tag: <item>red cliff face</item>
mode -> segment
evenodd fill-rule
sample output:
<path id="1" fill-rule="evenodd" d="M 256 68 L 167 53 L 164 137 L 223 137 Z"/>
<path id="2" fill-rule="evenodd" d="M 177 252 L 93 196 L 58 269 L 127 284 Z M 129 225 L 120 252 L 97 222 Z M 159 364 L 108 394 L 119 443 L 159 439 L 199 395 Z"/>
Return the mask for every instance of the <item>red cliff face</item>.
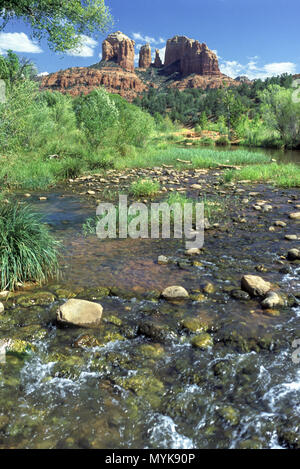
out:
<path id="1" fill-rule="evenodd" d="M 146 69 L 148 69 L 151 65 L 152 60 L 151 53 L 151 49 L 150 44 L 145 44 L 147 45 L 142 46 L 140 50 L 139 57 L 139 68 Z"/>
<path id="2" fill-rule="evenodd" d="M 176 68 L 184 77 L 193 74 L 202 75 L 219 76 L 221 75 L 216 54 L 209 49 L 204 43 L 202 44 L 195 40 L 193 40 L 183 36 L 175 36 L 174 38 L 167 41 L 165 62 L 165 66 L 176 65 Z"/>
<path id="3" fill-rule="evenodd" d="M 161 68 L 163 65 L 162 61 L 159 54 L 159 50 L 157 49 L 156 48 L 155 55 L 156 53 L 155 57 L 154 66 L 156 68 Z"/>
<path id="4" fill-rule="evenodd" d="M 76 96 L 82 93 L 87 94 L 98 87 L 103 86 L 110 92 L 119 94 L 131 102 L 136 96 L 148 88 L 135 73 L 125 71 L 119 67 L 104 67 L 97 69 L 82 67 L 68 69 L 52 74 L 43 78 L 41 88 L 70 94 Z"/>
<path id="5" fill-rule="evenodd" d="M 134 51 L 135 42 L 119 31 L 109 35 L 102 45 L 102 61 L 113 61 L 119 65 L 125 70 L 130 71 L 134 71 L 134 63 L 135 49 Z"/>

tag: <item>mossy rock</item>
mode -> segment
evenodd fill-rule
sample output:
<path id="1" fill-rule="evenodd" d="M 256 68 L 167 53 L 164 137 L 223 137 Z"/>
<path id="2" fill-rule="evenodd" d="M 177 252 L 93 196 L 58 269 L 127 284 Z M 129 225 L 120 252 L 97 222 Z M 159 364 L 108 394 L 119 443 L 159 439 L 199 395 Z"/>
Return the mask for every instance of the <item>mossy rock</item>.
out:
<path id="1" fill-rule="evenodd" d="M 100 340 L 100 345 L 104 346 L 105 345 L 111 342 L 121 341 L 125 341 L 126 339 L 126 338 L 117 332 L 110 331 L 108 332 L 107 332 L 102 340 Z"/>
<path id="2" fill-rule="evenodd" d="M 91 348 L 95 347 L 100 346 L 100 342 L 93 336 L 85 334 L 78 337 L 74 342 L 74 347 L 77 348 Z"/>
<path id="3" fill-rule="evenodd" d="M 202 291 L 207 294 L 211 294 L 215 293 L 216 289 L 215 285 L 214 285 L 210 282 L 206 282 L 202 287 Z"/>
<path id="4" fill-rule="evenodd" d="M 209 324 L 205 320 L 195 317 L 197 318 L 185 318 L 182 322 L 181 324 L 182 328 L 186 330 L 191 333 L 205 332 L 209 330 Z"/>
<path id="5" fill-rule="evenodd" d="M 263 449 L 264 446 L 262 441 L 254 439 L 248 439 L 238 443 L 237 449 L 254 450 Z"/>
<path id="6" fill-rule="evenodd" d="M 38 325 L 28 325 L 30 326 L 21 327 L 17 328 L 13 333 L 13 338 L 16 339 L 27 342 L 30 341 L 38 341 L 42 340 L 46 337 L 48 333 L 47 330 L 42 327 Z"/>
<path id="7" fill-rule="evenodd" d="M 161 358 L 164 354 L 165 352 L 164 348 L 159 344 L 144 344 L 137 348 L 138 355 L 139 354 L 141 354 L 144 358 L 155 359 Z"/>
<path id="8" fill-rule="evenodd" d="M 112 315 L 109 315 L 102 318 L 104 322 L 108 323 L 113 324 L 120 327 L 123 324 L 121 319 L 116 316 Z"/>
<path id="9" fill-rule="evenodd" d="M 145 373 L 136 374 L 136 375 L 123 378 L 116 378 L 115 382 L 126 390 L 131 391 L 139 397 L 143 398 L 144 401 L 149 403 L 153 409 L 158 409 L 164 392 L 164 386 L 162 382 L 153 376 L 150 376 Z"/>
<path id="10" fill-rule="evenodd" d="M 198 293 L 190 295 L 190 298 L 192 301 L 203 302 L 207 300 L 207 297 L 202 293 Z"/>
<path id="11" fill-rule="evenodd" d="M 197 335 L 192 338 L 191 343 L 193 347 L 203 349 L 201 350 L 205 350 L 213 346 L 213 341 L 212 337 L 208 334 L 206 333 L 202 333 L 204 334 Z"/>
<path id="12" fill-rule="evenodd" d="M 16 339 L 11 340 L 6 350 L 6 354 L 9 355 L 13 355 L 19 358 L 24 358 L 28 357 L 31 353 L 35 351 L 35 346 L 33 345 L 29 342 L 23 340 L 17 339 Z"/>
<path id="13" fill-rule="evenodd" d="M 224 406 L 226 407 L 221 407 L 217 412 L 220 417 L 227 423 L 232 426 L 236 426 L 239 424 L 240 418 L 239 412 L 231 406 Z"/>
<path id="14" fill-rule="evenodd" d="M 60 299 L 69 299 L 74 298 L 79 294 L 69 289 L 65 288 L 58 288 L 55 292 L 59 300 Z"/>
<path id="15" fill-rule="evenodd" d="M 47 306 L 53 303 L 56 299 L 55 295 L 53 293 L 49 292 L 38 292 L 34 293 L 30 293 L 22 295 L 16 297 L 15 301 L 17 305 L 24 307 L 39 306 Z"/>
<path id="16" fill-rule="evenodd" d="M 110 295 L 110 289 L 105 287 L 94 287 L 96 288 L 92 288 L 84 290 L 77 295 L 77 298 L 82 299 L 91 300 L 89 301 L 100 300 Z"/>

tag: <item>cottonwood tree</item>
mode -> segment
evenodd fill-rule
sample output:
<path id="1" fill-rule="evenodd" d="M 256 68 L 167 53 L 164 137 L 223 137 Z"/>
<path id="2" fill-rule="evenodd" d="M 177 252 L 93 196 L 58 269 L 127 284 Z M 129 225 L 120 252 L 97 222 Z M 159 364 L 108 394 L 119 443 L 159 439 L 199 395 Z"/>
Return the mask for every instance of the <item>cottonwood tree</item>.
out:
<path id="1" fill-rule="evenodd" d="M 50 48 L 56 52 L 64 52 L 69 49 L 73 49 L 81 45 L 82 41 L 82 35 L 87 35 L 103 33 L 112 21 L 109 9 L 105 4 L 105 0 L 29 0 L 0 0 L 0 30 L 4 28 L 10 20 L 14 18 L 21 19 L 31 26 L 33 37 L 39 40 L 46 38 Z"/>
<path id="2" fill-rule="evenodd" d="M 293 89 L 286 89 L 278 85 L 271 85 L 259 94 L 261 102 L 261 109 L 264 121 L 272 129 L 278 132 L 285 146 L 297 147 L 300 143 L 300 103 L 293 101 Z"/>

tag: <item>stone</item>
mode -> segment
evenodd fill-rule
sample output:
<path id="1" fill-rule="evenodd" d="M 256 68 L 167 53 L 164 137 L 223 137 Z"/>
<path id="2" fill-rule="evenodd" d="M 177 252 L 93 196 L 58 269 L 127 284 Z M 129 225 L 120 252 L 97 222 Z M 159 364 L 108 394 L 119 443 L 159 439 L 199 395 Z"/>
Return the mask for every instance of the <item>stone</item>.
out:
<path id="1" fill-rule="evenodd" d="M 208 322 L 204 320 L 199 317 L 194 318 L 190 318 L 188 317 L 183 320 L 181 324 L 183 329 L 184 329 L 192 333 L 207 332 L 205 331 L 209 330 L 209 326 Z"/>
<path id="2" fill-rule="evenodd" d="M 291 241 L 298 240 L 298 236 L 296 235 L 291 234 L 287 234 L 286 236 L 285 234 L 285 239 Z"/>
<path id="3" fill-rule="evenodd" d="M 297 260 L 299 260 L 300 258 L 300 250 L 295 248 L 290 250 L 289 250 L 287 255 L 287 259 L 292 261 Z"/>
<path id="4" fill-rule="evenodd" d="M 0 297 L 1 299 L 5 299 L 9 296 L 10 292 L 5 290 L 0 292 Z"/>
<path id="5" fill-rule="evenodd" d="M 17 296 L 15 301 L 17 305 L 24 307 L 37 306 L 45 306 L 49 305 L 55 301 L 56 299 L 54 294 L 50 292 L 35 292 L 31 293 L 27 293 L 23 295 Z"/>
<path id="6" fill-rule="evenodd" d="M 263 213 L 264 212 L 268 212 L 272 211 L 273 207 L 270 205 L 266 205 L 268 204 L 262 206 Z"/>
<path id="7" fill-rule="evenodd" d="M 171 286 L 167 288 L 162 292 L 162 297 L 168 300 L 183 299 L 185 299 L 189 297 L 189 295 L 185 288 L 184 288 L 180 286 Z"/>
<path id="8" fill-rule="evenodd" d="M 190 256 L 199 255 L 201 252 L 201 250 L 197 248 L 192 248 L 188 250 L 184 253 L 188 256 Z"/>
<path id="9" fill-rule="evenodd" d="M 245 291 L 237 289 L 235 289 L 230 292 L 231 297 L 237 300 L 246 301 L 250 299 L 250 294 Z"/>
<path id="10" fill-rule="evenodd" d="M 149 43 L 147 44 L 142 46 L 139 53 L 139 68 L 146 69 L 148 69 L 151 65 L 152 60 L 151 51 L 151 47 Z"/>
<path id="11" fill-rule="evenodd" d="M 100 346 L 100 344 L 98 340 L 93 336 L 89 335 L 82 335 L 76 339 L 73 345 L 76 348 L 91 348 Z"/>
<path id="12" fill-rule="evenodd" d="M 158 257 L 158 264 L 161 265 L 167 265 L 169 261 L 167 257 L 162 255 Z"/>
<path id="13" fill-rule="evenodd" d="M 291 213 L 289 216 L 290 219 L 295 220 L 300 220 L 300 212 L 293 212 L 295 213 Z"/>
<path id="14" fill-rule="evenodd" d="M 103 41 L 102 47 L 102 61 L 112 61 L 118 64 L 125 70 L 134 72 L 135 42 L 119 31 L 111 34 Z"/>
<path id="15" fill-rule="evenodd" d="M 283 306 L 284 304 L 283 298 L 277 293 L 273 291 L 269 291 L 264 299 L 261 304 L 264 309 L 272 309 L 275 307 L 279 306 Z"/>
<path id="16" fill-rule="evenodd" d="M 285 227 L 288 225 L 284 222 L 279 220 L 274 222 L 274 226 L 281 227 Z"/>
<path id="17" fill-rule="evenodd" d="M 159 49 L 156 49 L 155 52 L 155 56 L 154 67 L 157 68 L 161 68 L 163 65 L 161 58 L 160 59 Z"/>
<path id="18" fill-rule="evenodd" d="M 4 307 L 3 303 L 0 302 L 0 314 L 4 312 Z"/>
<path id="19" fill-rule="evenodd" d="M 100 304 L 88 301 L 75 299 L 71 299 L 61 306 L 60 306 L 57 312 L 57 320 L 60 324 L 80 327 L 91 328 L 99 327 L 100 325 L 103 309 Z"/>
<path id="20" fill-rule="evenodd" d="M 194 348 L 199 348 L 203 350 L 204 350 L 213 346 L 213 342 L 212 338 L 209 334 L 205 333 L 202 333 L 202 334 L 195 336 L 191 341 L 192 346 L 196 347 Z"/>
<path id="21" fill-rule="evenodd" d="M 258 276 L 250 275 L 246 275 L 242 277 L 241 284 L 241 288 L 252 296 L 264 296 L 270 291 L 272 287 L 271 283 L 266 281 L 260 277 Z"/>
<path id="22" fill-rule="evenodd" d="M 184 77 L 192 74 L 205 75 L 211 75 L 222 76 L 219 67 L 217 55 L 208 48 L 206 44 L 197 41 L 183 36 L 176 36 L 167 41 L 165 58 L 165 62 L 164 66 L 170 68 L 172 72 L 180 72 Z"/>

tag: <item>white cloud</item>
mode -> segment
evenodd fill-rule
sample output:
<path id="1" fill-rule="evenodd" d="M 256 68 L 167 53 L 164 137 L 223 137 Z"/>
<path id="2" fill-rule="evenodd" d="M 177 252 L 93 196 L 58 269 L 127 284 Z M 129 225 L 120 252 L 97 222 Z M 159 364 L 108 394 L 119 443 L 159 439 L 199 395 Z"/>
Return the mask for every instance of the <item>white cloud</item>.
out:
<path id="1" fill-rule="evenodd" d="M 50 75 L 49 74 L 49 73 L 45 71 L 46 72 L 42 72 L 37 75 L 38 77 L 42 77 Z"/>
<path id="2" fill-rule="evenodd" d="M 8 50 L 13 50 L 14 52 L 27 53 L 39 53 L 43 52 L 39 45 L 32 41 L 28 37 L 25 33 L 8 33 L 0 32 L 0 54 L 4 54 Z"/>
<path id="3" fill-rule="evenodd" d="M 71 56 L 82 57 L 93 57 L 94 55 L 94 51 L 95 47 L 99 44 L 94 39 L 84 35 L 82 35 L 81 38 L 81 45 L 73 49 L 71 49 L 66 53 Z"/>
<path id="4" fill-rule="evenodd" d="M 252 79 L 264 79 L 268 77 L 281 75 L 282 73 L 295 74 L 296 72 L 296 64 L 289 62 L 285 62 L 271 63 L 263 65 L 258 64 L 259 56 L 249 58 L 249 62 L 244 65 L 236 61 L 221 61 L 220 66 L 221 72 L 235 79 L 238 76 L 245 75 Z"/>
<path id="5" fill-rule="evenodd" d="M 165 41 L 166 40 L 161 37 L 157 39 L 154 38 L 146 35 L 144 36 L 140 33 L 133 33 L 133 37 L 135 41 L 138 41 L 144 43 L 157 44 L 161 44 L 165 42 Z"/>

